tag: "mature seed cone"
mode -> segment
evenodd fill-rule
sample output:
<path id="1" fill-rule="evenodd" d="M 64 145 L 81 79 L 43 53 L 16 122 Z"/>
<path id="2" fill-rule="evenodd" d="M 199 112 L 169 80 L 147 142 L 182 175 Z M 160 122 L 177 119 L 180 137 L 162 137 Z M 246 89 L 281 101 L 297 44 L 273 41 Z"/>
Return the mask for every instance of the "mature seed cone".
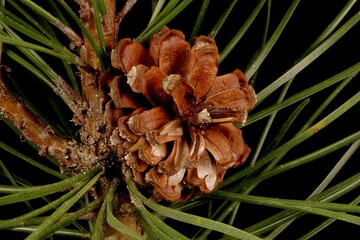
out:
<path id="1" fill-rule="evenodd" d="M 164 27 L 150 39 L 148 52 L 141 44 L 128 39 L 123 39 L 118 42 L 111 55 L 112 66 L 124 72 L 127 78 L 105 74 L 102 81 L 108 82 L 111 99 L 107 107 L 109 118 L 116 126 L 110 139 L 118 146 L 117 153 L 131 169 L 135 180 L 139 186 L 151 189 L 154 197 L 159 200 L 164 199 L 170 201 L 185 200 L 196 190 L 205 193 L 212 191 L 222 179 L 227 169 L 242 164 L 251 151 L 242 138 L 242 132 L 232 123 L 244 123 L 247 116 L 247 110 L 251 109 L 256 102 L 256 96 L 247 79 L 240 70 L 221 76 L 217 76 L 218 68 L 217 62 L 219 57 L 218 50 L 214 40 L 204 36 L 197 37 L 192 48 L 186 40 L 182 32 Z"/>

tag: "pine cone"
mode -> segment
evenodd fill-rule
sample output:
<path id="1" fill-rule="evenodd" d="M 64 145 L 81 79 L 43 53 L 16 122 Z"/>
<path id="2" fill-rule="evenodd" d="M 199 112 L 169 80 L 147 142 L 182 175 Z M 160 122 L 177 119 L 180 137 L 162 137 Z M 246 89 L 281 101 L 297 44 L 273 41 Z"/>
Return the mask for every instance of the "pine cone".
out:
<path id="1" fill-rule="evenodd" d="M 159 32 L 153 35 L 150 39 L 148 52 L 140 43 L 134 42 L 130 39 L 123 39 L 118 42 L 111 55 L 112 66 L 124 72 L 127 78 L 122 79 L 118 76 L 111 77 L 109 86 L 113 107 L 108 107 L 110 121 L 115 122 L 116 127 L 111 137 L 117 144 L 121 143 L 117 150 L 119 156 L 124 156 L 123 161 L 131 168 L 134 179 L 140 187 L 144 187 L 150 189 L 156 199 L 171 201 L 185 200 L 196 190 L 205 193 L 212 191 L 222 179 L 228 168 L 238 166 L 243 163 L 249 154 L 250 149 L 242 139 L 242 132 L 233 123 L 243 124 L 246 120 L 248 110 L 256 104 L 256 96 L 252 87 L 248 85 L 248 80 L 240 70 L 221 76 L 217 76 L 219 55 L 217 47 L 213 39 L 203 36 L 198 37 L 192 47 L 185 40 L 184 34 L 180 31 L 163 27 Z"/>

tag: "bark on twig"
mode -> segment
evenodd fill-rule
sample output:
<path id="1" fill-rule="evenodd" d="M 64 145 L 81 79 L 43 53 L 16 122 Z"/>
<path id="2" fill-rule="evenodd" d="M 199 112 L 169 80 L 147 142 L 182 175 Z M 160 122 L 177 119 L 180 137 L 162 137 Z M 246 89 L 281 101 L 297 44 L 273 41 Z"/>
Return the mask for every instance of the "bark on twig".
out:
<path id="1" fill-rule="evenodd" d="M 136 3 L 138 1 L 136 0 L 127 0 L 122 9 L 117 15 L 115 21 L 115 32 L 114 32 L 116 36 L 118 35 L 119 31 L 119 26 L 123 19 Z"/>
<path id="2" fill-rule="evenodd" d="M 34 143 L 40 147 L 40 153 L 43 154 L 47 153 L 53 156 L 65 155 L 67 151 L 67 141 L 61 138 L 56 136 L 52 130 L 41 122 L 33 115 L 29 111 L 24 104 L 17 99 L 10 91 L 5 84 L 3 80 L 2 73 L 0 76 L 0 114 L 5 117 L 11 120 L 14 124 L 23 134 L 23 136 L 26 140 Z"/>
<path id="3" fill-rule="evenodd" d="M 82 38 L 77 34 L 70 28 L 64 24 L 60 21 L 57 21 L 52 24 L 59 29 L 61 31 L 68 37 L 72 40 L 71 45 L 70 43 L 70 48 L 73 49 L 76 47 L 81 47 L 83 44 Z"/>

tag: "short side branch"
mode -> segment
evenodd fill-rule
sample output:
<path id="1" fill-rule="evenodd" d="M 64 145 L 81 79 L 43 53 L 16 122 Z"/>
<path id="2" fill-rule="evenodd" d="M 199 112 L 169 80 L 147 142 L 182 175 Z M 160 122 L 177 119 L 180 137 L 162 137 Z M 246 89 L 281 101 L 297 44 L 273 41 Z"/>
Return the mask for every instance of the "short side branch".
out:
<path id="1" fill-rule="evenodd" d="M 34 143 L 41 148 L 40 153 L 45 154 L 47 153 L 54 157 L 64 155 L 67 151 L 67 141 L 55 135 L 51 128 L 46 126 L 41 122 L 33 115 L 29 111 L 24 104 L 17 99 L 10 91 L 5 84 L 3 80 L 2 75 L 0 75 L 0 114 L 5 117 L 11 120 L 18 129 L 22 131 L 23 136 L 26 140 Z"/>
<path id="2" fill-rule="evenodd" d="M 117 37 L 119 30 L 119 26 L 123 19 L 136 3 L 138 1 L 136 0 L 127 0 L 122 9 L 117 15 L 115 21 L 115 34 Z"/>
<path id="3" fill-rule="evenodd" d="M 22 132 L 23 136 L 26 140 L 35 144 L 40 148 L 40 155 L 50 155 L 65 167 L 70 170 L 72 174 L 85 171 L 98 163 L 99 158 L 95 150 L 87 148 L 83 145 L 76 143 L 75 141 L 57 136 L 50 127 L 46 126 L 29 111 L 26 106 L 15 97 L 7 87 L 3 80 L 1 73 L 0 74 L 0 114 L 12 121 L 17 128 Z"/>

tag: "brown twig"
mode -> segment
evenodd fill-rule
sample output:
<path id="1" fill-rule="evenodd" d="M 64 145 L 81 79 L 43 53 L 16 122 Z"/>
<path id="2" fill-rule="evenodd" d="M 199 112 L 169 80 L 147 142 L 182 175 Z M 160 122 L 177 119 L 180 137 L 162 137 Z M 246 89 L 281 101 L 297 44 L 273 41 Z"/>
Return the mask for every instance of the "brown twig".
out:
<path id="1" fill-rule="evenodd" d="M 80 47 L 83 45 L 83 41 L 81 37 L 70 28 L 60 21 L 57 21 L 52 24 L 59 29 L 61 31 L 68 37 L 72 40 L 71 45 L 70 43 L 70 48 L 73 49 L 76 47 Z"/>
<path id="2" fill-rule="evenodd" d="M 45 125 L 28 110 L 26 106 L 13 95 L 6 85 L 3 79 L 3 76 L 0 72 L 0 115 L 7 118 L 14 123 L 14 124 L 22 133 L 22 137 L 28 141 L 37 145 L 40 149 L 40 155 L 50 155 L 68 169 L 72 169 L 72 174 L 82 172 L 97 164 L 99 159 L 96 149 L 77 143 L 74 140 L 58 137 L 50 127 Z"/>
<path id="3" fill-rule="evenodd" d="M 104 109 L 105 94 L 99 80 L 99 75 L 101 72 L 100 62 L 92 46 L 89 41 L 85 38 L 85 44 L 80 53 L 81 59 L 86 62 L 94 68 L 95 72 L 91 72 L 84 69 L 80 69 L 80 73 L 83 96 L 88 105 L 86 116 L 86 120 L 80 132 L 81 137 L 84 142 L 94 143 L 99 141 L 101 135 L 99 131 L 105 124 L 103 119 Z M 92 1 L 76 0 L 80 7 L 80 18 L 96 42 L 99 43 L 97 31 L 95 26 L 93 9 L 90 3 Z M 108 18 L 105 23 L 112 21 Z M 109 42 L 113 40 L 105 39 Z M 110 17 L 111 13 L 106 15 Z M 107 12 L 111 12 L 111 10 L 107 10 Z M 113 43 L 109 43 L 110 46 Z"/>
<path id="4" fill-rule="evenodd" d="M 35 116 L 31 113 L 24 103 L 18 100 L 7 86 L 4 80 L 3 69 L 7 70 L 7 66 L 1 66 L 0 71 L 0 115 L 10 120 L 21 132 L 24 139 L 37 145 L 40 149 L 39 151 L 40 155 L 50 155 L 60 163 L 68 168 L 73 168 L 72 172 L 75 173 L 84 171 L 94 165 L 98 159 L 96 156 L 95 151 L 85 150 L 85 146 L 77 144 L 74 140 L 58 137 L 50 127 L 45 125 Z M 74 113 L 74 118 L 78 118 L 80 124 L 83 119 L 83 113 L 86 108 L 85 104 L 78 92 L 77 92 L 61 78 L 55 80 L 56 87 L 54 90 L 66 103 Z M 0 42 L 0 65 L 1 63 L 3 46 Z"/>
<path id="5" fill-rule="evenodd" d="M 78 125 L 83 125 L 85 120 L 84 119 L 84 115 L 86 111 L 87 107 L 87 103 L 84 101 L 79 92 L 78 92 L 72 87 L 63 79 L 59 78 L 54 80 L 54 82 L 56 86 L 53 90 L 64 102 L 70 109 L 73 113 L 74 114 L 73 118 L 73 122 Z"/>
<path id="6" fill-rule="evenodd" d="M 115 19 L 115 36 L 117 36 L 119 32 L 119 26 L 121 23 L 123 19 L 136 3 L 138 1 L 136 0 L 127 0 L 120 12 L 117 15 Z"/>
<path id="7" fill-rule="evenodd" d="M 0 114 L 5 117 L 11 120 L 18 129 L 23 133 L 23 137 L 28 141 L 32 142 L 39 146 L 41 154 L 47 153 L 53 156 L 61 155 L 67 152 L 66 146 L 67 142 L 63 139 L 56 136 L 52 130 L 41 122 L 33 115 L 29 111 L 24 104 L 17 99 L 10 91 L 5 84 L 3 80 L 3 76 L 4 75 L 0 74 Z"/>

